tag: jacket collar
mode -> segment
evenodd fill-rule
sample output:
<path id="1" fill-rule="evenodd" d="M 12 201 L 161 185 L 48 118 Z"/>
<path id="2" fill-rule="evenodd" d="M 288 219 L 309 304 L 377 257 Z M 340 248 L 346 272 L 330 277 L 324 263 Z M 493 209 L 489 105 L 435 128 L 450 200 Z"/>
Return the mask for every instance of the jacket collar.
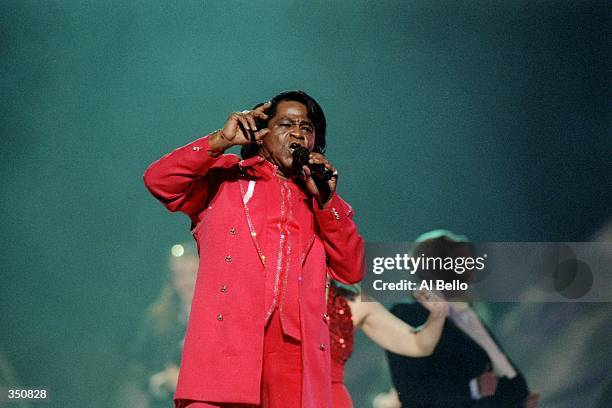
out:
<path id="1" fill-rule="evenodd" d="M 242 173 L 257 178 L 272 178 L 276 176 L 278 171 L 278 166 L 265 159 L 264 157 L 257 155 L 246 159 L 239 162 L 238 165 Z"/>
<path id="2" fill-rule="evenodd" d="M 261 156 L 257 154 L 249 158 L 241 160 L 238 164 L 241 168 L 246 169 L 246 168 L 255 166 L 255 165 L 260 163 L 265 160 L 262 156 Z"/>

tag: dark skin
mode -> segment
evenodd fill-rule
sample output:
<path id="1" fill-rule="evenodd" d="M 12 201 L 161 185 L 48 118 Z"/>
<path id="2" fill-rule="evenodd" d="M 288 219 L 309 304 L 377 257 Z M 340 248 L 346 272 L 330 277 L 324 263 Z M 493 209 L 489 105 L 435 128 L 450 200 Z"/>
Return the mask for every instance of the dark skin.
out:
<path id="1" fill-rule="evenodd" d="M 260 147 L 258 154 L 278 167 L 278 175 L 283 178 L 298 176 L 303 179 L 307 192 L 315 198 L 321 210 L 327 208 L 336 189 L 337 181 L 337 171 L 322 154 L 312 152 L 316 138 L 314 126 L 308 115 L 308 111 L 305 105 L 295 101 L 280 101 L 278 105 L 274 117 L 268 119 L 267 112 L 271 104 L 268 102 L 251 111 L 233 112 L 229 117 L 222 130 L 212 135 L 209 144 L 211 148 L 210 154 L 215 157 L 234 145 L 244 145 L 256 142 Z M 296 170 L 293 166 L 293 148 L 298 145 L 305 147 L 311 152 L 309 163 L 321 163 L 334 174 L 327 183 L 329 187 L 329 194 L 323 197 L 312 177 L 311 171 L 307 166 L 303 166 L 301 174 L 296 174 Z M 255 121 L 256 117 L 268 121 L 267 128 L 258 129 Z"/>

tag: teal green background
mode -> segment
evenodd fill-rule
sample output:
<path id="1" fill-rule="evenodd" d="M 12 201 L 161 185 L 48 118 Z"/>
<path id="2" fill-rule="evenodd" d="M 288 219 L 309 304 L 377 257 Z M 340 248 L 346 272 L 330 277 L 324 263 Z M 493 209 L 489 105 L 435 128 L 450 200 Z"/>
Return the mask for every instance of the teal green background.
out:
<path id="1" fill-rule="evenodd" d="M 304 89 L 320 101 L 328 118 L 328 156 L 340 171 L 339 192 L 354 206 L 361 233 L 369 241 L 410 241 L 425 230 L 444 227 L 483 241 L 585 241 L 611 215 L 610 6 L 603 1 L 259 1 L 137 1 L 1 0 L 0 5 L 0 110 L 2 189 L 1 211 L 2 283 L 0 287 L 0 347 L 24 385 L 50 387 L 53 406 L 109 407 L 129 344 L 146 306 L 155 299 L 166 275 L 165 266 L 169 245 L 190 238 L 187 217 L 169 213 L 146 192 L 141 179 L 146 166 L 168 151 L 222 126 L 230 111 L 243 110 L 286 89 Z M 350 366 L 367 374 L 348 378 L 358 406 L 387 387 L 384 359 L 379 364 Z M 360 337 L 365 355 L 380 356 Z"/>

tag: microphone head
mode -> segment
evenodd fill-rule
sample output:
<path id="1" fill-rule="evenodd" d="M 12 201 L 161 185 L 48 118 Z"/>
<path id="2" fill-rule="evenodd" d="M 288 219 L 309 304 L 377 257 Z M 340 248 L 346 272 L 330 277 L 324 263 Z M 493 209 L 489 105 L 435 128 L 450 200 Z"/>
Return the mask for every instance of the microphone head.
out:
<path id="1" fill-rule="evenodd" d="M 324 164 L 319 163 L 313 164 L 309 164 L 310 155 L 310 151 L 306 148 L 300 145 L 290 147 L 294 148 L 292 155 L 293 157 L 293 166 L 296 171 L 301 172 L 302 166 L 307 165 L 310 169 L 311 173 L 314 178 L 318 180 L 325 181 L 329 180 L 332 176 L 332 172 L 326 168 Z"/>
<path id="2" fill-rule="evenodd" d="M 308 164 L 309 159 L 310 155 L 310 151 L 306 148 L 300 145 L 298 145 L 293 151 L 292 155 L 293 157 L 293 167 L 300 170 L 303 166 Z"/>

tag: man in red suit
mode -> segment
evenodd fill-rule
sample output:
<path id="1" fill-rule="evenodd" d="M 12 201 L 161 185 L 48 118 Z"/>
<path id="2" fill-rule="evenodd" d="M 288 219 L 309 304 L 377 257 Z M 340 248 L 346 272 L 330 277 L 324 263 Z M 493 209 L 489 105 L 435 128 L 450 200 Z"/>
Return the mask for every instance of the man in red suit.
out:
<path id="1" fill-rule="evenodd" d="M 335 193 L 339 173 L 324 156 L 326 120 L 322 110 L 315 100 L 300 90 L 280 94 L 253 110 L 232 113 L 222 129 L 175 150 L 152 164 L 144 174 L 145 186 L 171 211 L 182 211 L 191 218 L 193 235 L 198 245 L 200 262 L 192 309 L 186 335 L 175 401 L 177 407 L 284 407 L 322 408 L 331 407 L 329 337 L 325 295 L 326 275 L 348 284 L 357 283 L 363 276 L 363 242 L 352 220 L 353 209 Z M 310 153 L 305 166 L 294 165 L 294 150 L 306 147 Z M 242 145 L 242 159 L 222 152 L 235 145 Z M 329 177 L 320 176 L 323 166 Z"/>

